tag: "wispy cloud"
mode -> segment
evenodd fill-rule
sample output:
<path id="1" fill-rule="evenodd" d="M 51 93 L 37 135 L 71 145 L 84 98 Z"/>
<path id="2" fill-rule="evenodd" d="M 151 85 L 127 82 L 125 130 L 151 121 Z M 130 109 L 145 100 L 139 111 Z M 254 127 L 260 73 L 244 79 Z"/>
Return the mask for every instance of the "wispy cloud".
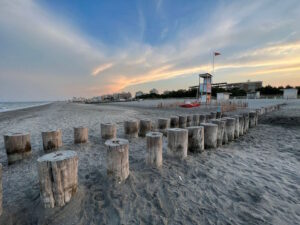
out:
<path id="1" fill-rule="evenodd" d="M 163 26 L 159 37 L 164 38 L 168 35 L 173 35 L 169 41 L 152 45 L 143 41 L 145 32 L 148 28 L 146 24 L 147 19 L 142 8 L 138 8 L 137 22 L 139 26 L 140 37 L 135 40 L 128 41 L 122 46 L 114 46 L 104 44 L 98 39 L 96 44 L 75 25 L 53 15 L 33 1 L 29 0 L 5 0 L 0 2 L 0 48 L 1 65 L 0 78 L 9 86 L 13 86 L 16 80 L 29 78 L 35 81 L 37 86 L 44 87 L 44 97 L 51 96 L 56 99 L 61 95 L 68 97 L 75 95 L 89 96 L 115 92 L 149 82 L 174 78 L 181 76 L 187 76 L 201 72 L 211 72 L 211 51 L 218 50 L 223 54 L 216 60 L 216 72 L 219 80 L 234 81 L 254 76 L 264 80 L 273 74 L 284 73 L 290 77 L 299 71 L 300 56 L 300 23 L 300 14 L 296 12 L 300 7 L 300 1 L 254 1 L 247 3 L 236 1 L 226 5 L 221 4 L 203 21 L 192 20 L 177 26 L 176 32 L 170 33 L 169 27 Z M 4 92 L 0 89 L 0 94 L 5 97 L 14 94 L 8 90 Z M 156 1 L 156 10 L 162 10 L 162 1 Z M 63 88 L 72 85 L 77 88 Z M 298 79 L 293 85 L 300 84 Z M 181 87 L 186 88 L 184 82 Z M 56 97 L 53 93 L 60 93 Z M 27 87 L 21 89 L 25 92 Z"/>

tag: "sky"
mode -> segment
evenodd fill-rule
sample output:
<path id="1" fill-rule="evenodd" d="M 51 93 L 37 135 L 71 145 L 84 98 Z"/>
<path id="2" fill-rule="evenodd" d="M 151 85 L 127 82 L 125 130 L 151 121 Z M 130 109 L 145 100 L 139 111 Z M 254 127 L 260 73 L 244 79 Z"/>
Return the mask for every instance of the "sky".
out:
<path id="1" fill-rule="evenodd" d="M 191 0 L 187 1 L 181 0 L 110 0 L 104 1 L 92 0 L 86 1 L 71 0 L 0 0 L 0 101 L 64 100 L 77 96 L 89 97 L 129 90 L 133 94 L 137 91 L 147 92 L 154 87 L 160 91 L 169 90 L 186 89 L 190 86 L 197 85 L 199 73 L 212 72 L 212 52 L 221 52 L 215 59 L 215 68 L 213 82 L 226 82 L 263 81 L 263 85 L 284 85 L 300 86 L 300 0 L 245 0 L 231 1 L 221 0 L 209 1 Z"/>

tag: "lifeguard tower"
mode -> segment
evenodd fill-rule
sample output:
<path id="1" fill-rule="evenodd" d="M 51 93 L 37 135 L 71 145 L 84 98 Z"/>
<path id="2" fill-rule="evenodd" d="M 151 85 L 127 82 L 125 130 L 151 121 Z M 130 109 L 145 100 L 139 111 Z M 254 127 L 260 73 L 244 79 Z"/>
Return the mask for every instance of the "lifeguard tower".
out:
<path id="1" fill-rule="evenodd" d="M 212 79 L 212 75 L 208 73 L 204 73 L 206 74 L 199 74 L 199 93 L 198 97 L 201 102 L 210 103 L 211 99 L 211 93 L 212 87 L 211 89 Z M 201 82 L 201 77 L 203 80 L 202 84 Z"/>

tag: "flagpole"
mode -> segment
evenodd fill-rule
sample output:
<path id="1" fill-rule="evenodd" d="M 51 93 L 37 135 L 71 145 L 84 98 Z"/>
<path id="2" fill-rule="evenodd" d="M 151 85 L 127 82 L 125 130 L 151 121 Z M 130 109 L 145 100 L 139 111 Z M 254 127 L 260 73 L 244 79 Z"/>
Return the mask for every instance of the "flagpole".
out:
<path id="1" fill-rule="evenodd" d="M 213 51 L 213 76 L 214 74 L 214 63 L 215 53 Z"/>

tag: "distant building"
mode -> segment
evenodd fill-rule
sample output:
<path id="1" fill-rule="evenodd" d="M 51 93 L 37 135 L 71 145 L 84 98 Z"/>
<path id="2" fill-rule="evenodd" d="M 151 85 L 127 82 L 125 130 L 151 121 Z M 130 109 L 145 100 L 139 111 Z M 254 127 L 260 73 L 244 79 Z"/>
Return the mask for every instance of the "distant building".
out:
<path id="1" fill-rule="evenodd" d="M 136 99 L 137 98 L 145 94 L 141 91 L 137 91 L 135 94 Z"/>
<path id="2" fill-rule="evenodd" d="M 154 88 L 150 90 L 150 94 L 159 94 L 158 90 Z"/>
<path id="3" fill-rule="evenodd" d="M 288 88 L 290 89 L 283 89 L 284 93 L 283 94 L 283 98 L 286 99 L 296 99 L 298 94 L 298 89 Z"/>
<path id="4" fill-rule="evenodd" d="M 228 90 L 236 88 L 243 90 L 247 92 L 252 92 L 252 93 L 256 91 L 257 89 L 262 88 L 262 81 L 246 81 L 248 82 L 231 83 L 223 82 L 225 83 L 216 83 L 212 84 L 212 87 L 221 88 L 225 88 L 223 89 Z"/>
<path id="5" fill-rule="evenodd" d="M 229 100 L 230 96 L 231 93 L 227 92 L 223 92 L 221 93 L 217 93 L 217 101 L 224 101 Z"/>
<path id="6" fill-rule="evenodd" d="M 132 96 L 130 92 L 123 92 L 121 93 L 114 93 L 113 96 L 113 100 L 117 101 L 128 100 L 132 98 Z"/>
<path id="7" fill-rule="evenodd" d="M 259 99 L 260 97 L 260 92 L 258 91 L 255 92 L 247 93 L 247 99 Z"/>

